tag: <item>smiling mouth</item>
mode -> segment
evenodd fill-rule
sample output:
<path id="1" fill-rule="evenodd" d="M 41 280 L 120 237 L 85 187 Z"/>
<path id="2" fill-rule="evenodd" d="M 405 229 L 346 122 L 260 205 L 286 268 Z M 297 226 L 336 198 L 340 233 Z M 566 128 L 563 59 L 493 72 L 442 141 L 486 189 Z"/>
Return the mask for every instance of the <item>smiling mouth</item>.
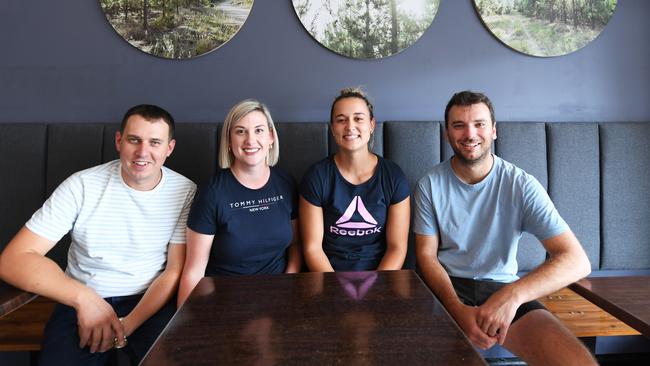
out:
<path id="1" fill-rule="evenodd" d="M 133 161 L 132 164 L 133 165 L 137 167 L 145 167 L 150 164 L 149 162 L 145 161 Z"/>
<path id="2" fill-rule="evenodd" d="M 261 148 L 257 147 L 255 148 L 245 148 L 241 149 L 246 153 L 249 154 L 253 154 L 261 150 Z"/>
<path id="3" fill-rule="evenodd" d="M 357 134 L 352 134 L 354 135 L 343 135 L 343 139 L 346 140 L 354 140 L 360 138 L 361 136 Z"/>
<path id="4" fill-rule="evenodd" d="M 461 142 L 460 145 L 464 147 L 469 149 L 473 149 L 481 145 L 479 142 Z"/>

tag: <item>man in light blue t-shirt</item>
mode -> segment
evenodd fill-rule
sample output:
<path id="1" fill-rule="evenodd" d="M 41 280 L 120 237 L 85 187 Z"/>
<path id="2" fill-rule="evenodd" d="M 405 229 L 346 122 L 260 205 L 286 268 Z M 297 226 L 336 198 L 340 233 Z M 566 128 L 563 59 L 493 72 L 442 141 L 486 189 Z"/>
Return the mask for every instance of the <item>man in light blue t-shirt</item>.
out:
<path id="1" fill-rule="evenodd" d="M 175 296 L 185 257 L 185 226 L 195 187 L 194 182 L 163 166 L 175 147 L 173 117 L 162 108 L 151 105 L 139 105 L 128 110 L 114 139 L 119 159 L 75 173 L 63 182 L 10 242 L 0 256 L 0 277 L 15 286 L 52 299 L 58 302 L 45 328 L 39 365 L 105 365 L 116 349 L 123 349 L 133 364 L 138 364 L 175 311 Z M 65 273 L 44 255 L 69 231 L 72 236 Z"/>
<path id="2" fill-rule="evenodd" d="M 438 165 L 419 182 L 414 197 L 415 204 L 414 231 L 416 235 L 416 251 L 418 266 L 424 279 L 473 343 L 486 350 L 498 342 L 529 364 L 570 365 L 584 365 L 595 364 L 593 357 L 580 341 L 536 300 L 590 274 L 590 264 L 579 242 L 557 211 L 543 187 L 535 178 L 508 162 L 492 154 L 492 142 L 497 138 L 494 112 L 490 100 L 483 94 L 465 91 L 454 95 L 448 104 L 445 113 L 445 130 L 447 139 L 455 153 L 452 158 Z M 549 254 L 549 259 L 521 279 L 517 277 L 517 245 L 523 231 L 535 235 Z"/>

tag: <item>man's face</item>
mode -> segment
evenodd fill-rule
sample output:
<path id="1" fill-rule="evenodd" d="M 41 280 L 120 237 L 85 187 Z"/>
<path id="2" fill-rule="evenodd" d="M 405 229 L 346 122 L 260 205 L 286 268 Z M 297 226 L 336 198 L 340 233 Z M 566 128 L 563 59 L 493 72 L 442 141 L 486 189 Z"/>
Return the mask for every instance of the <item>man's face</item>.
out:
<path id="1" fill-rule="evenodd" d="M 497 137 L 495 124 L 491 119 L 490 111 L 484 103 L 479 103 L 468 106 L 453 105 L 449 112 L 448 122 L 446 131 L 448 140 L 459 162 L 472 165 L 479 164 L 485 161 L 486 157 L 490 157 L 491 151 L 492 143 Z"/>
<path id="2" fill-rule="evenodd" d="M 151 190 L 158 184 L 161 178 L 161 169 L 166 159 L 173 151 L 175 144 L 175 140 L 169 138 L 169 126 L 161 119 L 149 121 L 138 115 L 133 115 L 128 118 L 123 133 L 117 132 L 115 140 L 116 148 L 119 153 L 121 162 L 121 175 L 128 186 L 137 190 Z"/>

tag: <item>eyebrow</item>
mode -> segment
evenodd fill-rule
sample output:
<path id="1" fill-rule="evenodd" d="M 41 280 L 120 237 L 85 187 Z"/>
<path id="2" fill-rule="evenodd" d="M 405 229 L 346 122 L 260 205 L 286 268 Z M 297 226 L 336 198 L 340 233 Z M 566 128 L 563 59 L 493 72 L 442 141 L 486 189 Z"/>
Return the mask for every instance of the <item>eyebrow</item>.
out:
<path id="1" fill-rule="evenodd" d="M 247 128 L 241 125 L 236 125 L 232 128 L 238 129 L 237 128 L 245 129 Z M 254 128 L 264 127 L 267 125 L 263 124 L 260 124 L 253 127 Z"/>
<path id="2" fill-rule="evenodd" d="M 354 111 L 353 116 L 360 115 L 366 115 L 366 113 L 364 112 L 355 112 Z M 345 117 L 346 115 L 342 113 L 339 114 L 334 117 L 336 118 L 341 117 Z"/>

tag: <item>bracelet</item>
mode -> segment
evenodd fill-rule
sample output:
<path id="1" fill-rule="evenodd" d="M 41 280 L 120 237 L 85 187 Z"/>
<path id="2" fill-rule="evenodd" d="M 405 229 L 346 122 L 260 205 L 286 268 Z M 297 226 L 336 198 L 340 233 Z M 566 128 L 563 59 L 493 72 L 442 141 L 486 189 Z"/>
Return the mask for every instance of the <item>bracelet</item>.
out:
<path id="1" fill-rule="evenodd" d="M 113 347 L 116 349 L 120 349 L 125 347 L 128 343 L 127 337 L 125 334 L 123 337 L 123 340 L 121 344 L 118 343 L 118 338 L 116 337 L 114 337 L 113 342 Z M 123 326 L 123 322 L 124 318 L 122 317 L 118 319 Z"/>

